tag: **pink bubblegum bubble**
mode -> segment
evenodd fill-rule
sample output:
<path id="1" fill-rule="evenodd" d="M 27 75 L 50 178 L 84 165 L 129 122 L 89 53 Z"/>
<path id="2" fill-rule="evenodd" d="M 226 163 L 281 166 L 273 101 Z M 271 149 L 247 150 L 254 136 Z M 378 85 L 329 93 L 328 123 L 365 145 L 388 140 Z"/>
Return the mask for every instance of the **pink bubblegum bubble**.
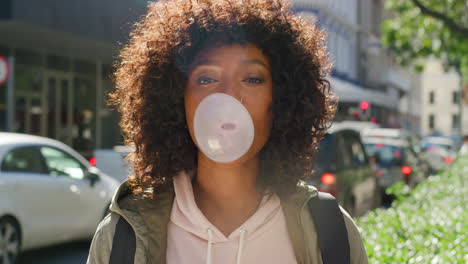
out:
<path id="1" fill-rule="evenodd" d="M 247 109 L 237 100 L 233 97 L 223 93 L 214 93 L 204 98 L 197 107 L 194 117 L 194 134 L 198 147 L 206 156 L 214 161 L 222 163 L 228 163 L 238 159 L 247 153 L 253 143 L 254 133 L 254 127 L 252 119 Z"/>

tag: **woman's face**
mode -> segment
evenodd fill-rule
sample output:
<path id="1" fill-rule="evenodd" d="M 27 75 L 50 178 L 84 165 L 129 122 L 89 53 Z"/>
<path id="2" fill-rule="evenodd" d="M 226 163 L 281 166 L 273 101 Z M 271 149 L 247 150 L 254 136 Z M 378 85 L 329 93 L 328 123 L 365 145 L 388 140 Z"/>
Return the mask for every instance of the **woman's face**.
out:
<path id="1" fill-rule="evenodd" d="M 224 93 L 233 97 L 240 101 L 248 111 L 253 121 L 254 127 L 254 138 L 251 146 L 247 153 L 237 160 L 228 164 L 241 163 L 252 158 L 262 149 L 269 137 L 272 123 L 272 113 L 271 109 L 272 101 L 272 81 L 269 61 L 258 47 L 252 44 L 245 45 L 235 44 L 222 46 L 215 47 L 202 52 L 196 57 L 190 71 L 185 91 L 185 108 L 188 127 L 193 141 L 197 144 L 194 134 L 194 128 L 193 123 L 195 111 L 200 102 L 207 96 L 214 93 Z M 198 155 L 204 155 L 201 151 Z"/>

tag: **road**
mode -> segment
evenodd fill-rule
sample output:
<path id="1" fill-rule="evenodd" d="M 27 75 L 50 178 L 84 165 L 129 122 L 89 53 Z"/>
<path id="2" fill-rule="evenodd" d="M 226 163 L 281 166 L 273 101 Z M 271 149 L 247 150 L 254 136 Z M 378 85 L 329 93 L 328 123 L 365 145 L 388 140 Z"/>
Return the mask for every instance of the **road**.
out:
<path id="1" fill-rule="evenodd" d="M 88 251 L 90 245 L 90 241 L 86 241 L 82 242 L 77 242 L 69 243 L 61 245 L 25 252 L 22 254 L 18 264 L 85 264 L 87 259 Z"/>

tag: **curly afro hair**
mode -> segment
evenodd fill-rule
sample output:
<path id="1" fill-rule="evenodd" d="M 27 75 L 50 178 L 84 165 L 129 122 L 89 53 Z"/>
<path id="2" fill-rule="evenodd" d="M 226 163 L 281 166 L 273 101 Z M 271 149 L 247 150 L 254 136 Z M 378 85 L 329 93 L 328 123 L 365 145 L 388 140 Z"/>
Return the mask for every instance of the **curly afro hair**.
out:
<path id="1" fill-rule="evenodd" d="M 202 51 L 215 45 L 256 44 L 270 61 L 273 84 L 273 122 L 270 137 L 260 153 L 261 167 L 257 183 L 281 196 L 294 192 L 298 180 L 311 174 L 318 143 L 322 139 L 335 112 L 337 101 L 326 78 L 331 68 L 326 48 L 325 34 L 311 22 L 294 14 L 283 0 L 167 0 L 149 4 L 147 14 L 133 29 L 129 42 L 121 51 L 115 74 L 116 89 L 110 94 L 110 101 L 121 113 L 120 125 L 126 144 L 135 146 L 135 150 L 127 157 L 136 174 L 129 177 L 128 183 L 133 192 L 144 197 L 153 197 L 180 172 L 194 170 L 197 165 L 197 149 L 190 136 L 186 123 L 184 107 L 184 91 L 192 60 Z"/>

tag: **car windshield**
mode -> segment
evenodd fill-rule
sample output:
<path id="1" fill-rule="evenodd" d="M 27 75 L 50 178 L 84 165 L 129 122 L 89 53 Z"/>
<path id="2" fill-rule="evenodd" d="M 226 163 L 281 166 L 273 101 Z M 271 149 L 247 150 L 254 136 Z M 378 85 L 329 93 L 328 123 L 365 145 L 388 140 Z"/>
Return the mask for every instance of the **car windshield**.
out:
<path id="1" fill-rule="evenodd" d="M 315 169 L 322 170 L 320 169 L 325 169 L 329 163 L 332 156 L 331 154 L 332 148 L 332 136 L 329 134 L 327 134 L 320 143 L 316 158 Z"/>
<path id="2" fill-rule="evenodd" d="M 430 142 L 427 142 L 423 143 L 423 149 L 427 151 L 430 151 L 439 149 L 443 149 L 447 151 L 453 151 L 453 150 L 451 145 L 443 144 L 439 144 Z"/>
<path id="3" fill-rule="evenodd" d="M 371 144 L 365 144 L 365 147 L 367 152 L 369 156 L 377 155 L 379 157 L 378 161 L 378 165 L 381 167 L 389 167 L 393 165 L 397 164 L 401 161 L 404 154 L 404 148 L 399 146 L 390 145 L 375 143 Z"/>

